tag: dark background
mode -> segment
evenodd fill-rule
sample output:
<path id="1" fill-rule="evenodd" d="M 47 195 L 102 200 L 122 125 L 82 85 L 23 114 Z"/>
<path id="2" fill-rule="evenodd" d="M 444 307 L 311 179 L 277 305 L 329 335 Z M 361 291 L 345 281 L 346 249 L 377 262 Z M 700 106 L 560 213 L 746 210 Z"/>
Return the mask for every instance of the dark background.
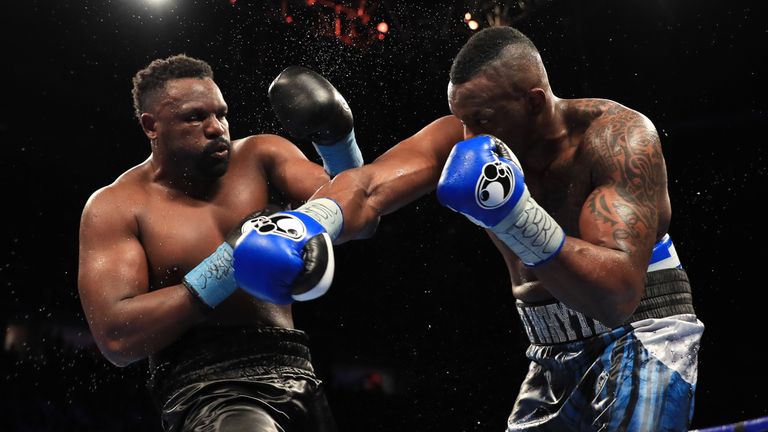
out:
<path id="1" fill-rule="evenodd" d="M 0 324 L 7 330 L 0 368 L 0 430 L 156 430 L 160 422 L 144 390 L 146 363 L 119 369 L 105 361 L 91 343 L 77 294 L 77 237 L 80 211 L 90 194 L 148 156 L 149 146 L 133 116 L 130 97 L 131 75 L 154 59 L 182 52 L 210 61 L 229 106 L 232 138 L 263 132 L 283 133 L 265 100 L 268 84 L 284 67 L 298 63 L 322 73 L 345 95 L 355 114 L 358 140 L 368 161 L 448 110 L 446 100 L 447 74 L 452 58 L 470 34 L 462 20 L 465 11 L 488 9 L 491 2 L 443 0 L 431 3 L 400 0 L 366 2 L 375 22 L 384 18 L 392 28 L 383 41 L 364 35 L 348 43 L 332 35 L 333 11 L 304 1 L 285 1 L 294 23 L 285 24 L 280 1 L 175 1 L 159 6 L 140 0 L 30 0 L 4 3 L 0 172 L 5 197 L 0 264 Z M 768 114 L 765 99 L 767 22 L 763 5 L 699 0 L 591 1 L 541 0 L 520 5 L 510 1 L 509 17 L 540 47 L 556 95 L 563 97 L 597 97 L 615 100 L 648 115 L 658 128 L 667 161 L 674 215 L 670 232 L 693 284 L 696 310 L 707 327 L 700 352 L 700 371 L 694 428 L 768 415 L 768 376 L 765 365 L 763 250 L 766 239 L 763 204 L 768 157 L 764 130 Z M 330 400 L 341 430 L 502 431 L 527 365 L 524 359 L 525 338 L 518 320 L 503 261 L 480 229 L 439 205 L 431 194 L 385 218 L 375 238 L 337 247 L 338 270 L 333 290 L 322 299 L 295 306 L 296 325 L 310 333 L 317 372 L 327 382 Z M 309 157 L 317 159 L 308 143 L 298 143 Z M 357 7 L 360 1 L 335 1 Z M 358 23 L 358 32 L 373 31 Z"/>

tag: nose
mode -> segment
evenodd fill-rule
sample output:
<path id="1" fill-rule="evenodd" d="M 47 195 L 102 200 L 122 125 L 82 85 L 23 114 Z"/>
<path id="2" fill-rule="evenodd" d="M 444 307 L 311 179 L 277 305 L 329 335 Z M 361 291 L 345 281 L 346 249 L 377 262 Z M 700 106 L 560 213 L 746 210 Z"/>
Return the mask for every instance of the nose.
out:
<path id="1" fill-rule="evenodd" d="M 205 128 L 205 133 L 207 138 L 216 138 L 225 135 L 228 127 L 225 119 L 220 119 L 215 116 L 211 116 L 206 123 Z"/>

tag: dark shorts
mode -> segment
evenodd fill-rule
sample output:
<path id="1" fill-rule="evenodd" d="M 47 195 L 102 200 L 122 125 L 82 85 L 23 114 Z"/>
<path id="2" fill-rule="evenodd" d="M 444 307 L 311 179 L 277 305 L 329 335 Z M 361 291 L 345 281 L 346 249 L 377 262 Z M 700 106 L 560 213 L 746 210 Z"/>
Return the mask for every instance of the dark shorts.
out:
<path id="1" fill-rule="evenodd" d="M 693 312 L 687 278 L 681 269 L 649 273 L 645 296 L 635 316 L 626 325 L 611 329 L 558 303 L 544 306 L 520 305 L 520 312 L 532 343 L 525 354 L 532 362 L 508 421 L 508 431 L 685 431 L 692 416 L 697 372 L 697 352 L 704 327 Z"/>
<path id="2" fill-rule="evenodd" d="M 321 383 L 315 376 L 311 365 L 306 335 L 302 331 L 276 328 L 230 328 L 217 330 L 203 329 L 190 332 L 178 342 L 150 360 L 152 375 L 149 387 L 161 412 L 163 429 L 167 431 L 332 431 L 336 429 Z"/>

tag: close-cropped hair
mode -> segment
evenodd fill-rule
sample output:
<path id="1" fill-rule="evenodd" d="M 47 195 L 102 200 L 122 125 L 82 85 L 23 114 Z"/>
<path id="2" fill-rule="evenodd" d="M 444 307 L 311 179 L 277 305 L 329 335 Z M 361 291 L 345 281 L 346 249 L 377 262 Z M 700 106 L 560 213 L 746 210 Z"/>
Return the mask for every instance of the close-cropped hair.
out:
<path id="1" fill-rule="evenodd" d="M 159 90 L 163 89 L 166 83 L 171 80 L 185 78 L 208 78 L 213 79 L 213 72 L 211 66 L 205 61 L 190 57 L 184 54 L 179 54 L 163 59 L 157 59 L 153 61 L 145 68 L 137 72 L 133 79 L 133 85 L 132 94 L 135 113 L 138 119 L 146 111 L 149 98 Z"/>
<path id="2" fill-rule="evenodd" d="M 491 27 L 482 30 L 473 35 L 461 49 L 454 60 L 450 72 L 450 82 L 454 84 L 462 84 L 468 82 L 489 64 L 498 59 L 505 48 L 511 45 L 521 45 L 538 52 L 532 41 L 520 31 L 511 27 Z"/>

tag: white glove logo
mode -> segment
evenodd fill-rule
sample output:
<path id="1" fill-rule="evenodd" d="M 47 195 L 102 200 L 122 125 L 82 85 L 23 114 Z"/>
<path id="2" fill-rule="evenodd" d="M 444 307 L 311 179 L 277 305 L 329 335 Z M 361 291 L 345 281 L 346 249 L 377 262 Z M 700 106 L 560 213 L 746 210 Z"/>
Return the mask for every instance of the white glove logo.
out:
<path id="1" fill-rule="evenodd" d="M 246 225 L 251 225 L 253 230 L 262 235 L 278 235 L 294 241 L 301 241 L 306 235 L 306 228 L 303 222 L 294 216 L 289 214 L 276 214 L 271 216 L 260 216 L 248 222 Z"/>
<path id="2" fill-rule="evenodd" d="M 512 194 L 514 186 L 514 177 L 511 168 L 506 164 L 498 160 L 484 164 L 482 169 L 482 173 L 477 182 L 475 197 L 477 204 L 484 209 L 494 209 L 499 207 L 508 201 Z"/>

